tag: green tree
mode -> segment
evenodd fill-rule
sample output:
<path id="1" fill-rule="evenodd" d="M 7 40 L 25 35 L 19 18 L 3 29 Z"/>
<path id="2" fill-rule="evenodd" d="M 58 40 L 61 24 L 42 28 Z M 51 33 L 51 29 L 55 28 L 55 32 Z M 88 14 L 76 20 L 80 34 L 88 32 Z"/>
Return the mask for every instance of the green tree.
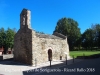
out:
<path id="1" fill-rule="evenodd" d="M 44 32 L 36 31 L 36 33 L 45 34 Z"/>
<path id="2" fill-rule="evenodd" d="M 82 43 L 82 33 L 81 35 L 77 40 L 74 46 L 75 46 L 77 50 L 80 50 Z"/>
<path id="3" fill-rule="evenodd" d="M 11 48 L 13 48 L 14 41 L 14 37 L 15 33 L 12 29 L 8 28 L 6 32 L 6 45 Z"/>
<path id="4" fill-rule="evenodd" d="M 96 24 L 92 26 L 93 31 L 94 29 L 95 36 L 94 41 L 95 39 L 95 47 L 96 47 L 100 48 L 100 24 Z"/>
<path id="5" fill-rule="evenodd" d="M 6 34 L 4 28 L 0 28 L 0 47 L 4 46 L 6 37 Z"/>
<path id="6" fill-rule="evenodd" d="M 92 51 L 94 44 L 94 38 L 95 38 L 93 29 L 90 28 L 88 29 L 83 33 L 82 38 L 82 42 L 83 42 L 82 46 L 87 49 L 91 49 Z"/>
<path id="7" fill-rule="evenodd" d="M 57 32 L 62 34 L 66 36 L 67 36 L 70 50 L 74 49 L 74 46 L 76 42 L 80 37 L 81 36 L 80 29 L 79 27 L 78 29 L 78 25 L 77 21 L 74 20 L 70 18 L 61 18 L 60 21 L 59 19 L 55 28 L 54 32 Z"/>
<path id="8" fill-rule="evenodd" d="M 9 47 L 10 48 L 12 49 L 14 44 L 14 36 L 16 32 L 15 33 L 15 29 L 11 29 L 9 28 L 6 30 L 3 29 L 5 28 L 1 28 L 0 31 L 0 47 L 2 47 L 3 45 L 4 49 L 4 53 L 5 55 Z"/>

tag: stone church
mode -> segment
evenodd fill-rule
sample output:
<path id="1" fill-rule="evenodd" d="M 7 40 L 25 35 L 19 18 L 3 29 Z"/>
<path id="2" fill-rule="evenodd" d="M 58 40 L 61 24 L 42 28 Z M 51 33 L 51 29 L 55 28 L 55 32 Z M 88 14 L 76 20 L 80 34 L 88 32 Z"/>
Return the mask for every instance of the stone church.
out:
<path id="1" fill-rule="evenodd" d="M 67 41 L 67 37 L 61 34 L 56 32 L 54 33 L 52 34 L 54 35 L 49 35 L 45 34 L 37 33 L 31 28 L 31 21 L 30 23 L 31 17 L 31 11 L 26 9 L 23 9 L 20 15 L 20 28 L 16 34 L 14 38 L 14 60 L 20 62 L 31 65 L 35 65 L 35 59 L 37 60 L 37 64 L 40 64 L 46 62 L 50 60 L 55 61 L 53 60 L 58 60 L 62 59 L 62 60 L 66 58 L 66 55 L 68 59 L 69 57 L 69 47 Z"/>

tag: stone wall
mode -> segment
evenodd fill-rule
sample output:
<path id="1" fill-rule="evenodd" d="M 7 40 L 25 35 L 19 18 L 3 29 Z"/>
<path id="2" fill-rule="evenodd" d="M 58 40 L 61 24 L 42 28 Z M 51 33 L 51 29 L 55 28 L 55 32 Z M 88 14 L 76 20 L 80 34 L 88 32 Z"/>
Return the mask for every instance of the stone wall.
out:
<path id="1" fill-rule="evenodd" d="M 31 66 L 32 62 L 32 43 L 31 45 L 32 41 L 32 30 L 30 29 L 20 29 L 15 36 L 14 41 L 14 60 L 20 62 L 28 64 L 30 64 Z"/>
<path id="2" fill-rule="evenodd" d="M 65 59 L 66 56 L 65 51 L 67 54 L 68 52 L 67 57 L 69 57 L 69 48 L 67 43 L 67 39 L 62 40 L 58 39 L 51 39 L 43 38 L 35 37 L 37 38 L 32 38 L 32 51 L 34 55 L 33 54 L 33 65 L 35 61 L 34 60 L 37 59 L 37 63 L 39 64 L 45 62 L 49 61 L 48 60 L 48 50 L 51 49 L 52 51 L 52 58 L 53 62 L 55 60 L 60 60 L 60 56 L 62 56 L 62 59 Z"/>
<path id="3" fill-rule="evenodd" d="M 60 60 L 60 56 L 62 56 L 62 59 L 65 59 L 66 55 L 65 52 L 68 53 L 67 56 L 68 58 L 69 54 L 69 48 L 67 42 L 67 38 L 65 39 L 61 39 L 57 38 L 59 39 L 55 38 L 57 39 L 52 38 L 54 39 L 48 38 L 43 38 L 37 37 L 35 31 L 32 30 L 27 28 L 28 29 L 20 29 L 15 36 L 14 45 L 14 60 L 20 62 L 27 64 L 34 65 L 35 63 L 35 59 L 37 59 L 37 64 L 43 63 L 48 61 L 48 50 L 51 49 L 52 51 L 52 60 Z"/>

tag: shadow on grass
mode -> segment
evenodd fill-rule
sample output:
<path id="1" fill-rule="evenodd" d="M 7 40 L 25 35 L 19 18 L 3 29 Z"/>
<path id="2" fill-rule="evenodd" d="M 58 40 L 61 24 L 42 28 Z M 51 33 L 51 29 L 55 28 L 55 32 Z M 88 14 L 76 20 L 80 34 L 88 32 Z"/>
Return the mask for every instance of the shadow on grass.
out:
<path id="1" fill-rule="evenodd" d="M 77 56 L 76 59 L 91 59 L 100 58 L 100 53 L 96 54 L 95 54 L 87 56 L 83 55 L 84 56 Z"/>

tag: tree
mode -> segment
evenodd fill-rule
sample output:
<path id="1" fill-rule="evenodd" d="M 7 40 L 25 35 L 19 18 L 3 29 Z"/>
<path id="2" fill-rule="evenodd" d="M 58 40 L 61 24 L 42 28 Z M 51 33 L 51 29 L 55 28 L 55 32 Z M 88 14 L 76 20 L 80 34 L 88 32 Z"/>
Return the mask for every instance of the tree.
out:
<path id="1" fill-rule="evenodd" d="M 6 34 L 4 28 L 0 28 L 0 47 L 4 46 L 6 37 Z"/>
<path id="2" fill-rule="evenodd" d="M 14 36 L 16 32 L 15 33 L 15 29 L 13 30 L 9 28 L 5 31 L 4 28 L 1 28 L 0 31 L 0 47 L 2 47 L 3 45 L 4 49 L 4 53 L 5 55 L 9 47 L 10 48 L 12 49 L 13 48 L 14 40 Z"/>
<path id="3" fill-rule="evenodd" d="M 80 37 L 81 35 L 80 28 L 78 28 L 78 24 L 77 21 L 74 20 L 70 18 L 61 18 L 60 21 L 59 19 L 55 28 L 54 32 L 57 32 L 62 34 L 66 36 L 67 36 L 70 50 L 74 49 L 74 46 L 76 42 Z"/>
<path id="4" fill-rule="evenodd" d="M 44 32 L 36 31 L 36 33 L 45 34 Z"/>
<path id="5" fill-rule="evenodd" d="M 95 47 L 96 47 L 100 48 L 100 24 L 94 24 L 96 25 L 92 25 L 92 30 L 93 28 L 95 34 L 94 37 L 95 35 L 94 41 L 95 39 Z"/>
<path id="6" fill-rule="evenodd" d="M 82 38 L 82 42 L 83 42 L 82 46 L 87 49 L 88 48 L 92 50 L 92 49 L 94 42 L 94 31 L 90 28 L 88 29 L 83 33 Z"/>
<path id="7" fill-rule="evenodd" d="M 6 45 L 7 46 L 12 49 L 13 47 L 14 41 L 14 37 L 15 33 L 12 29 L 8 28 L 6 32 L 6 43 L 5 41 Z"/>

